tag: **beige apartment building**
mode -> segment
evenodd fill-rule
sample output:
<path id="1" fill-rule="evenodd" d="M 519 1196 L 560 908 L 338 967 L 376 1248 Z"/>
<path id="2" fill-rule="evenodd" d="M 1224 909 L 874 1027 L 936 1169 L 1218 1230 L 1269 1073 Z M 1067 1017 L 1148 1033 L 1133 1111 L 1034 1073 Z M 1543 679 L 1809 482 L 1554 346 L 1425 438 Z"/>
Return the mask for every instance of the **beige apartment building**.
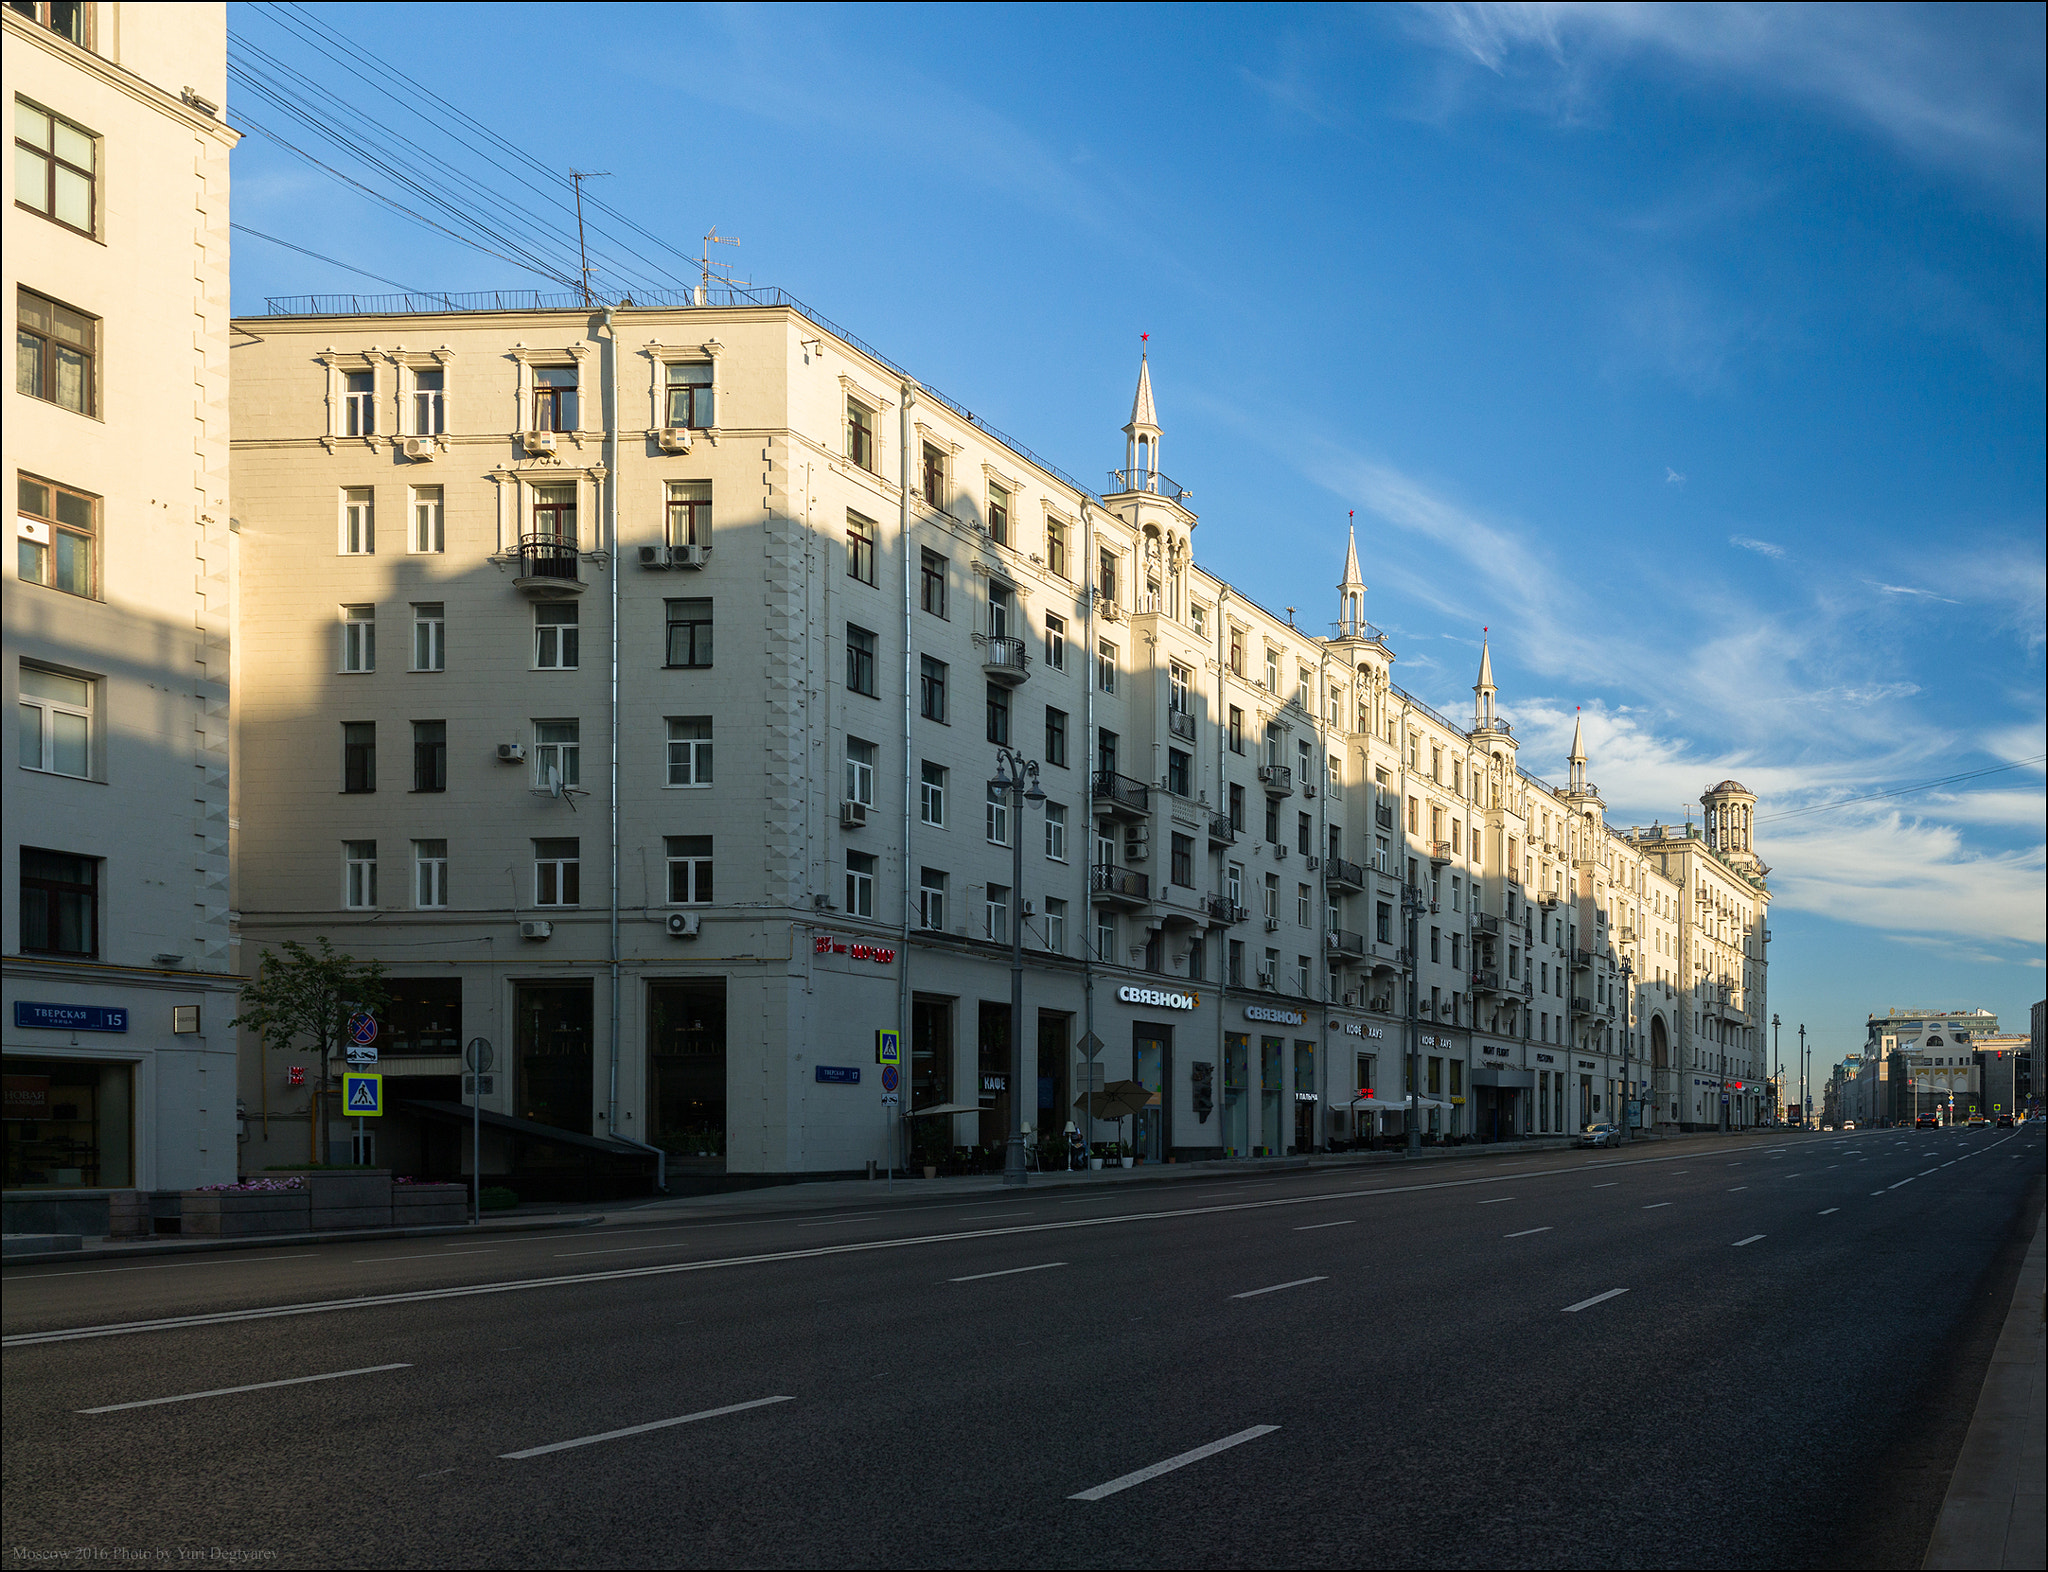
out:
<path id="1" fill-rule="evenodd" d="M 1193 495 L 1162 470 L 1163 430 L 1143 363 L 1116 467 L 1100 491 L 1081 484 L 777 291 L 728 292 L 601 310 L 509 296 L 290 300 L 240 325 L 235 483 L 248 659 L 238 691 L 241 931 L 255 947 L 318 935 L 389 968 L 394 1003 L 378 1039 L 391 1102 L 378 1159 L 433 1172 L 468 1164 L 463 1043 L 488 1038 L 483 1165 L 533 1195 L 643 1182 L 657 1148 L 667 1174 L 836 1171 L 1001 1142 L 1012 1096 L 1051 1161 L 1088 1085 L 1135 1078 L 1155 1093 L 1150 1108 L 1096 1134 L 1154 1161 L 1330 1148 L 1400 1134 L 1411 1105 L 1430 1140 L 1561 1134 L 1637 1100 L 1654 1124 L 1719 1125 L 1721 1109 L 1682 1090 L 1707 1045 L 1734 1124 L 1758 1117 L 1747 1083 L 1764 1020 L 1763 871 L 1732 830 L 1747 793 L 1709 792 L 1706 834 L 1611 829 L 1578 746 L 1563 788 L 1524 772 L 1484 651 L 1469 722 L 1454 722 L 1398 687 L 1352 543 L 1324 631 L 1299 627 L 1198 567 Z M 243 1097 L 271 1123 L 250 1148 L 304 1152 L 316 1069 L 244 1045 Z M 1028 959 L 1021 1081 L 1011 1084 L 1008 949 L 1021 922 Z M 999 747 L 1036 762 L 1043 806 L 991 789 Z M 902 1034 L 902 1084 L 878 1058 L 881 1031 Z"/>
<path id="2" fill-rule="evenodd" d="M 16 742 L 5 791 L 4 906 L 6 1226 L 105 1232 L 106 1191 L 231 1181 L 237 1170 L 234 958 L 229 916 L 228 158 L 237 136 L 219 120 L 225 87 L 225 10 L 220 4 L 70 4 L 38 0 L 4 9 L 4 85 L 14 122 L 14 199 L 5 216 L 4 274 L 17 319 L 17 374 L 0 441 L 17 497 L 16 543 L 4 579 L 4 672 Z"/>

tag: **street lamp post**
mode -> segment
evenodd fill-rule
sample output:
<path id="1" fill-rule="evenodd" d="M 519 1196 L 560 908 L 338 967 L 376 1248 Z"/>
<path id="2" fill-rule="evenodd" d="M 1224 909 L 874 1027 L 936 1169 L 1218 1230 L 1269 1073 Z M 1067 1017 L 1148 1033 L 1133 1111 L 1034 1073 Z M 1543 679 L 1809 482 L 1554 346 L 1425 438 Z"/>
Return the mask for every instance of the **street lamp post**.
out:
<path id="1" fill-rule="evenodd" d="M 1625 955 L 1619 969 L 1624 991 L 1623 1032 L 1624 1057 L 1622 1139 L 1624 1143 L 1632 1140 L 1632 1127 L 1635 1102 L 1630 1074 L 1632 1007 L 1632 962 Z"/>
<path id="2" fill-rule="evenodd" d="M 1013 853 L 1013 881 L 1010 894 L 1011 996 L 1008 1132 L 1003 1177 L 1004 1186 L 1022 1186 L 1028 1183 L 1022 1129 L 1022 1100 L 1023 970 L 1021 939 L 1023 931 L 1022 856 L 1024 804 L 1042 807 L 1047 799 L 1039 784 L 1039 764 L 1017 751 L 999 747 L 995 777 L 989 781 L 990 791 L 1005 795 L 1012 810 L 1009 828 Z"/>
<path id="3" fill-rule="evenodd" d="M 1802 1128 L 1810 1126 L 1810 1100 L 1807 1093 L 1807 1071 L 1806 1067 L 1807 1053 L 1805 1045 L 1806 1029 L 1802 1023 L 1798 1028 L 1799 1046 L 1797 1060 L 1801 1083 L 1800 1109 L 1802 1118 Z"/>
<path id="4" fill-rule="evenodd" d="M 1783 1091 L 1782 1072 L 1782 1057 L 1779 1040 L 1780 1017 L 1774 1012 L 1771 1022 L 1773 1030 L 1773 1050 L 1774 1072 L 1773 1078 L 1774 1112 L 1774 1123 L 1782 1122 Z"/>
<path id="5" fill-rule="evenodd" d="M 1419 1111 L 1420 1083 L 1419 1036 L 1419 986 L 1418 918 L 1427 904 L 1420 886 L 1404 883 L 1402 899 L 1405 918 L 1408 954 L 1407 1053 L 1408 1107 L 1406 1113 L 1406 1150 L 1409 1156 L 1419 1155 L 1420 1146 Z"/>

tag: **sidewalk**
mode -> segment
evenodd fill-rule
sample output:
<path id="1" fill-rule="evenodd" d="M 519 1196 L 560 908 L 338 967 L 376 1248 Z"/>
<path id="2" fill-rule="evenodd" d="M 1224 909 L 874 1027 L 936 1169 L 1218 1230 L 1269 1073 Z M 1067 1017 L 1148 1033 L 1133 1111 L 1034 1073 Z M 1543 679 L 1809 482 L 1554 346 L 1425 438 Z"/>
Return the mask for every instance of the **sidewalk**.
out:
<path id="1" fill-rule="evenodd" d="M 2048 1275 L 2048 1214 L 2044 1214 L 2025 1257 L 2008 1316 L 1997 1344 L 1923 1564 L 1926 1569 L 2039 1569 L 2048 1563 L 2048 1410 L 2048 1365 L 2044 1359 L 2044 1275 Z"/>

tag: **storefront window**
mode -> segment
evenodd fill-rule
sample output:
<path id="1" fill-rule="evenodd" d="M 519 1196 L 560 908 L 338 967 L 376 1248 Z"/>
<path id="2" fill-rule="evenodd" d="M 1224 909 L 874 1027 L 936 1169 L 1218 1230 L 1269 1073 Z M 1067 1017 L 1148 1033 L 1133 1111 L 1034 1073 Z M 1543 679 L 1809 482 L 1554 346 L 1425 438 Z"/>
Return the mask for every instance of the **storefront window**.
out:
<path id="1" fill-rule="evenodd" d="M 432 1055 L 450 1057 L 463 1051 L 460 978 L 386 978 L 387 999 L 377 1045 L 382 1056 Z"/>
<path id="2" fill-rule="evenodd" d="M 679 1160 L 724 1158 L 727 1148 L 726 984 L 724 978 L 655 981 L 649 984 L 648 1071 L 649 1139 Z"/>
<path id="3" fill-rule="evenodd" d="M 4 1065 L 4 1182 L 6 1188 L 125 1188 L 133 1185 L 132 1065 L 7 1058 Z"/>

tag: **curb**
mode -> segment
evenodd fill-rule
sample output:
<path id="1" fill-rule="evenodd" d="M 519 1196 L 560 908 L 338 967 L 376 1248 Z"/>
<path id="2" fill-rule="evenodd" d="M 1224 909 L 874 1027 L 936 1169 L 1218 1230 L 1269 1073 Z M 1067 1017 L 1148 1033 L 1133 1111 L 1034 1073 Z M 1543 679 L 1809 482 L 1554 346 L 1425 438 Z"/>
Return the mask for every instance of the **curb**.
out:
<path id="1" fill-rule="evenodd" d="M 173 1244 L 145 1244 L 62 1248 L 6 1256 L 4 1265 L 10 1266 L 175 1256 L 304 1244 L 344 1244 L 455 1235 L 527 1232 L 553 1228 L 566 1229 L 592 1227 L 604 1220 L 599 1215 L 539 1219 L 492 1224 L 427 1225 L 405 1228 L 373 1228 L 343 1232 L 254 1235 L 227 1239 L 183 1241 Z"/>

